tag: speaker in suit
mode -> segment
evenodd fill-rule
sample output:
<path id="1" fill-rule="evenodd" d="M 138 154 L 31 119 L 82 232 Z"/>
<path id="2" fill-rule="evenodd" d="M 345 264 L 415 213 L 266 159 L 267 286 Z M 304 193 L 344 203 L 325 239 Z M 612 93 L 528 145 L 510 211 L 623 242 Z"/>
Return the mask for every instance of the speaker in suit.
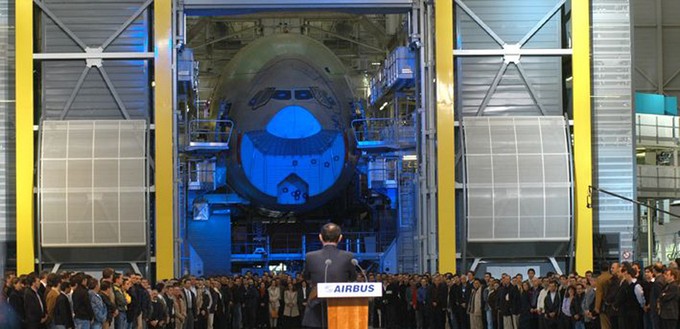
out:
<path id="1" fill-rule="evenodd" d="M 357 276 L 356 267 L 351 263 L 354 257 L 352 253 L 338 249 L 337 245 L 342 239 L 341 229 L 338 225 L 331 223 L 324 225 L 319 236 L 323 245 L 323 249 L 307 253 L 303 275 L 306 280 L 310 281 L 313 288 L 303 318 L 302 325 L 306 327 L 317 328 L 325 327 L 326 321 L 326 306 L 321 299 L 316 299 L 315 287 L 317 283 L 332 282 L 352 282 L 356 280 Z"/>

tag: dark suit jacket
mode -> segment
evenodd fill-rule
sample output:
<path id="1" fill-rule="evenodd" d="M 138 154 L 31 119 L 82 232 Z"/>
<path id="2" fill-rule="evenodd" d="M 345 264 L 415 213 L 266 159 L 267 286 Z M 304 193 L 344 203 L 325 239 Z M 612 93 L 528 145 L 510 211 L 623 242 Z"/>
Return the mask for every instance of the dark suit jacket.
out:
<path id="1" fill-rule="evenodd" d="M 315 287 L 317 283 L 332 282 L 352 282 L 356 280 L 357 274 L 355 267 L 351 262 L 354 257 L 352 253 L 338 249 L 335 245 L 326 245 L 322 249 L 307 253 L 303 275 L 306 280 L 311 281 L 311 286 Z M 321 310 L 325 309 L 325 305 L 320 299 L 315 299 L 309 301 L 303 317 L 302 326 L 319 328 L 326 322 L 324 317 L 321 316 L 327 314 Z M 328 265 L 327 274 L 325 274 L 325 263 L 328 258 L 332 263 Z"/>
<path id="2" fill-rule="evenodd" d="M 46 306 L 45 302 L 42 297 L 40 297 L 36 291 L 29 287 L 25 289 L 24 294 L 24 307 L 26 319 L 26 329 L 35 329 L 44 328 L 44 325 L 40 323 L 42 319 L 46 314 Z"/>
<path id="3" fill-rule="evenodd" d="M 73 321 L 71 305 L 68 298 L 64 293 L 60 293 L 56 301 L 53 320 L 55 325 L 63 325 L 67 328 L 74 328 L 74 321 Z"/>
<path id="4" fill-rule="evenodd" d="M 183 288 L 182 287 L 182 291 L 184 294 L 185 301 L 191 301 L 191 303 L 187 303 L 187 307 L 186 305 L 187 311 L 187 315 L 188 317 L 190 311 L 192 319 L 195 318 L 197 312 L 196 307 L 196 295 L 190 290 Z M 187 292 L 192 295 L 189 297 L 187 297 Z"/>
<path id="5" fill-rule="evenodd" d="M 352 253 L 339 249 L 333 245 L 325 245 L 322 249 L 307 253 L 303 275 L 306 280 L 311 281 L 314 287 L 316 283 L 331 282 L 351 282 L 355 281 L 357 277 L 357 273 L 355 268 L 351 261 L 354 257 Z M 324 277 L 326 265 L 325 264 L 326 259 L 330 259 L 331 263 L 328 267 L 327 274 L 327 278 Z"/>
<path id="6" fill-rule="evenodd" d="M 549 290 L 545 297 L 544 302 L 544 314 L 546 321 L 551 322 L 556 322 L 559 317 L 561 306 L 562 300 L 561 300 L 558 292 L 556 290 L 554 300 L 551 299 L 551 294 Z M 550 313 L 555 313 L 554 317 L 549 316 Z"/>
<path id="7" fill-rule="evenodd" d="M 677 320 L 679 316 L 678 301 L 680 297 L 679 290 L 678 286 L 674 282 L 666 285 L 662 291 L 659 297 L 660 305 L 660 318 L 663 319 L 673 320 Z"/>

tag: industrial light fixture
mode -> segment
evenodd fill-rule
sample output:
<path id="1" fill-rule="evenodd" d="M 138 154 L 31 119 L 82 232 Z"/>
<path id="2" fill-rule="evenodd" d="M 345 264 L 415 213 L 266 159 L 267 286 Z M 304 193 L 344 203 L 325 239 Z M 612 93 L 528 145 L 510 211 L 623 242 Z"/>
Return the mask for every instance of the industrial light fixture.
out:
<path id="1" fill-rule="evenodd" d="M 379 109 L 380 111 L 384 110 L 384 108 L 389 104 L 386 102 L 385 101 Z"/>
<path id="2" fill-rule="evenodd" d="M 416 161 L 417 159 L 417 155 L 404 155 L 402 158 L 403 161 Z"/>

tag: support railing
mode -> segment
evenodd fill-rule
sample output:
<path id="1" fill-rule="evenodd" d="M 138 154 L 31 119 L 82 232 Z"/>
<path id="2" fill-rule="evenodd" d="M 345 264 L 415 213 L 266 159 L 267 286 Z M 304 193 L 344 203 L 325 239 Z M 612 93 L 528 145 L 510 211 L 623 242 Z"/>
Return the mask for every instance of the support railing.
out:
<path id="1" fill-rule="evenodd" d="M 406 120 L 391 118 L 369 118 L 367 119 L 357 119 L 352 121 L 352 126 L 357 144 L 358 148 L 389 148 L 396 149 L 406 147 L 415 147 L 415 132 L 414 125 L 412 120 Z"/>
<path id="2" fill-rule="evenodd" d="M 228 148 L 229 143 L 233 132 L 234 123 L 230 120 L 220 120 L 196 119 L 190 121 L 187 133 L 188 137 L 189 147 L 194 149 L 201 148 Z"/>

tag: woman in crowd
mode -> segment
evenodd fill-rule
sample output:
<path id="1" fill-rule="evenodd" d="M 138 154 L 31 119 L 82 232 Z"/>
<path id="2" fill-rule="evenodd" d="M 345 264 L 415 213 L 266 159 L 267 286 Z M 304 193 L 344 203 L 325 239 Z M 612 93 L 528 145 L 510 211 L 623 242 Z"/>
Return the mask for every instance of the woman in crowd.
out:
<path id="1" fill-rule="evenodd" d="M 284 323 L 284 327 L 290 329 L 296 328 L 300 325 L 298 320 L 300 315 L 298 305 L 298 292 L 294 287 L 293 283 L 288 283 L 288 286 L 284 294 L 284 310 L 283 315 Z"/>
<path id="2" fill-rule="evenodd" d="M 260 282 L 258 290 L 258 295 L 257 299 L 258 303 L 256 328 L 267 328 L 268 324 L 268 320 L 270 316 L 269 311 L 269 300 L 268 291 L 265 282 Z"/>
<path id="3" fill-rule="evenodd" d="M 273 280 L 272 283 L 267 290 L 268 294 L 269 315 L 270 319 L 270 328 L 277 328 L 278 324 L 279 311 L 281 298 L 282 298 L 281 291 L 278 280 Z"/>

